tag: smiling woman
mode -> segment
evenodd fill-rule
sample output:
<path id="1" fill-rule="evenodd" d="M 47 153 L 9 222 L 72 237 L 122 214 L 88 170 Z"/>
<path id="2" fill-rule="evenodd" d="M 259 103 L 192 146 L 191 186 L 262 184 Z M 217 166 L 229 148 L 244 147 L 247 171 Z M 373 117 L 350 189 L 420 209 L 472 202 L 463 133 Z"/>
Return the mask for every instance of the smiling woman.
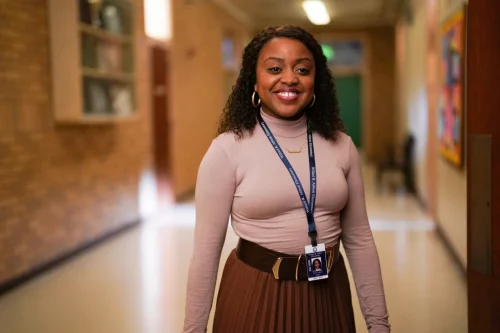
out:
<path id="1" fill-rule="evenodd" d="M 301 111 L 305 110 L 307 105 L 312 103 L 314 92 L 314 82 L 315 72 L 313 56 L 306 46 L 299 41 L 285 38 L 276 38 L 268 42 L 262 49 L 258 57 L 257 70 L 257 82 L 260 84 L 255 83 L 254 88 L 261 100 L 262 105 L 262 109 L 266 114 L 283 119 L 303 116 Z"/>
<path id="2" fill-rule="evenodd" d="M 244 52 L 242 66 L 237 82 L 230 96 L 224 109 L 219 127 L 220 134 L 232 131 L 240 138 L 245 132 L 252 133 L 257 123 L 256 114 L 260 109 L 261 103 L 265 113 L 269 114 L 279 110 L 284 112 L 283 117 L 291 112 L 295 115 L 307 114 L 310 127 L 324 138 L 333 139 L 338 133 L 343 131 L 343 125 L 340 116 L 334 82 L 321 47 L 311 34 L 297 27 L 278 27 L 265 29 L 253 39 L 247 46 Z M 301 89 L 305 94 L 293 106 L 285 107 L 271 101 L 271 89 Z M 291 78 L 293 82 L 287 81 Z"/>
<path id="3" fill-rule="evenodd" d="M 241 71 L 221 117 L 220 134 L 211 145 L 200 166 L 196 189 L 196 209 L 195 246 L 189 272 L 184 333 L 205 333 L 213 299 L 218 267 L 230 215 L 234 232 L 240 237 L 239 244 L 226 261 L 216 305 L 213 333 L 318 333 L 355 333 L 355 328 L 349 281 L 344 260 L 338 249 L 342 241 L 352 268 L 361 305 L 370 333 L 386 333 L 390 332 L 378 257 L 367 217 L 360 163 L 356 149 L 350 137 L 343 133 L 334 82 L 319 44 L 310 34 L 300 28 L 287 26 L 267 29 L 256 36 L 245 49 Z M 302 149 L 307 141 L 307 153 Z"/>

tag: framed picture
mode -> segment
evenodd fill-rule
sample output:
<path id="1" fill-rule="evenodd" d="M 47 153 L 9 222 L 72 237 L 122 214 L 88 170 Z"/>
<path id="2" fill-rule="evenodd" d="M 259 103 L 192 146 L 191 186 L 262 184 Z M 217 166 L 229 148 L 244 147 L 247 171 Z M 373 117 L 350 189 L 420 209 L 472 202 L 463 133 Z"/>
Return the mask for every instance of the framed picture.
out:
<path id="1" fill-rule="evenodd" d="M 464 6 L 461 9 L 452 14 L 448 19 L 444 21 L 441 27 L 441 56 L 439 69 L 440 71 L 440 83 L 439 108 L 438 112 L 439 118 L 439 143 L 441 155 L 447 160 L 458 167 L 463 167 L 464 137 L 464 99 L 465 101 L 464 80 L 465 46 L 465 14 L 466 10 Z"/>

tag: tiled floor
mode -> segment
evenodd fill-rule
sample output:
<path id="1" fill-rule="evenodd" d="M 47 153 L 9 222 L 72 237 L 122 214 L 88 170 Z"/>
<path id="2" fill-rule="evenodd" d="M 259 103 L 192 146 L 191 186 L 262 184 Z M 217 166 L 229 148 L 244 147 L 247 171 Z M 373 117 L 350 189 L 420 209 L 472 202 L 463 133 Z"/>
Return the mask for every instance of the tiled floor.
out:
<path id="1" fill-rule="evenodd" d="M 182 327 L 188 262 L 191 255 L 195 208 L 191 205 L 175 206 L 160 217 L 91 251 L 0 298 L 0 333 L 180 333 Z M 371 186 L 373 177 L 368 167 L 365 174 L 368 208 L 381 261 L 393 332 L 416 333 L 467 333 L 466 290 L 465 281 L 448 256 L 433 230 L 433 224 L 422 214 L 414 201 L 405 197 L 375 192 Z M 223 252 L 224 259 L 238 240 L 230 229 Z M 355 305 L 358 332 L 366 332 L 355 295 Z"/>

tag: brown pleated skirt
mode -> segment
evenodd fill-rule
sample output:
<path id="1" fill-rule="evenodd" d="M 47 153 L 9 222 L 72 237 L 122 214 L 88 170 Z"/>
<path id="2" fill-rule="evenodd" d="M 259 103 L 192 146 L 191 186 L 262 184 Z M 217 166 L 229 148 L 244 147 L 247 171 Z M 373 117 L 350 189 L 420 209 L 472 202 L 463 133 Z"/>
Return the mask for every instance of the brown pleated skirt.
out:
<path id="1" fill-rule="evenodd" d="M 342 255 L 333 268 L 328 279 L 313 282 L 276 280 L 272 274 L 260 271 L 249 266 L 237 258 L 234 250 L 226 262 L 218 295 L 214 320 L 213 333 L 356 333 L 350 288 L 346 267 Z"/>

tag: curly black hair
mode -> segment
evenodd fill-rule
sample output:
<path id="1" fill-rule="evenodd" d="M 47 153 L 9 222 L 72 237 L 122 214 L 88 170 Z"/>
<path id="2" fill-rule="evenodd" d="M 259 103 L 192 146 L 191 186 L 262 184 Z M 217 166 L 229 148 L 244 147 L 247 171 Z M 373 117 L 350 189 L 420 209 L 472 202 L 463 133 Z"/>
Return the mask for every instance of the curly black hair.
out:
<path id="1" fill-rule="evenodd" d="M 274 38 L 288 38 L 300 41 L 309 49 L 313 56 L 315 64 L 315 90 L 316 100 L 313 106 L 305 111 L 311 130 L 318 133 L 327 140 L 334 140 L 339 132 L 345 131 L 340 115 L 334 80 L 321 47 L 314 37 L 309 33 L 301 28 L 293 26 L 283 26 L 279 27 L 270 27 L 263 30 L 246 46 L 243 54 L 242 65 L 237 81 L 227 101 L 220 119 L 218 133 L 234 132 L 239 139 L 247 132 L 251 134 L 257 123 L 257 114 L 261 108 L 253 106 L 251 100 L 256 80 L 256 68 L 259 52 L 268 41 Z"/>

